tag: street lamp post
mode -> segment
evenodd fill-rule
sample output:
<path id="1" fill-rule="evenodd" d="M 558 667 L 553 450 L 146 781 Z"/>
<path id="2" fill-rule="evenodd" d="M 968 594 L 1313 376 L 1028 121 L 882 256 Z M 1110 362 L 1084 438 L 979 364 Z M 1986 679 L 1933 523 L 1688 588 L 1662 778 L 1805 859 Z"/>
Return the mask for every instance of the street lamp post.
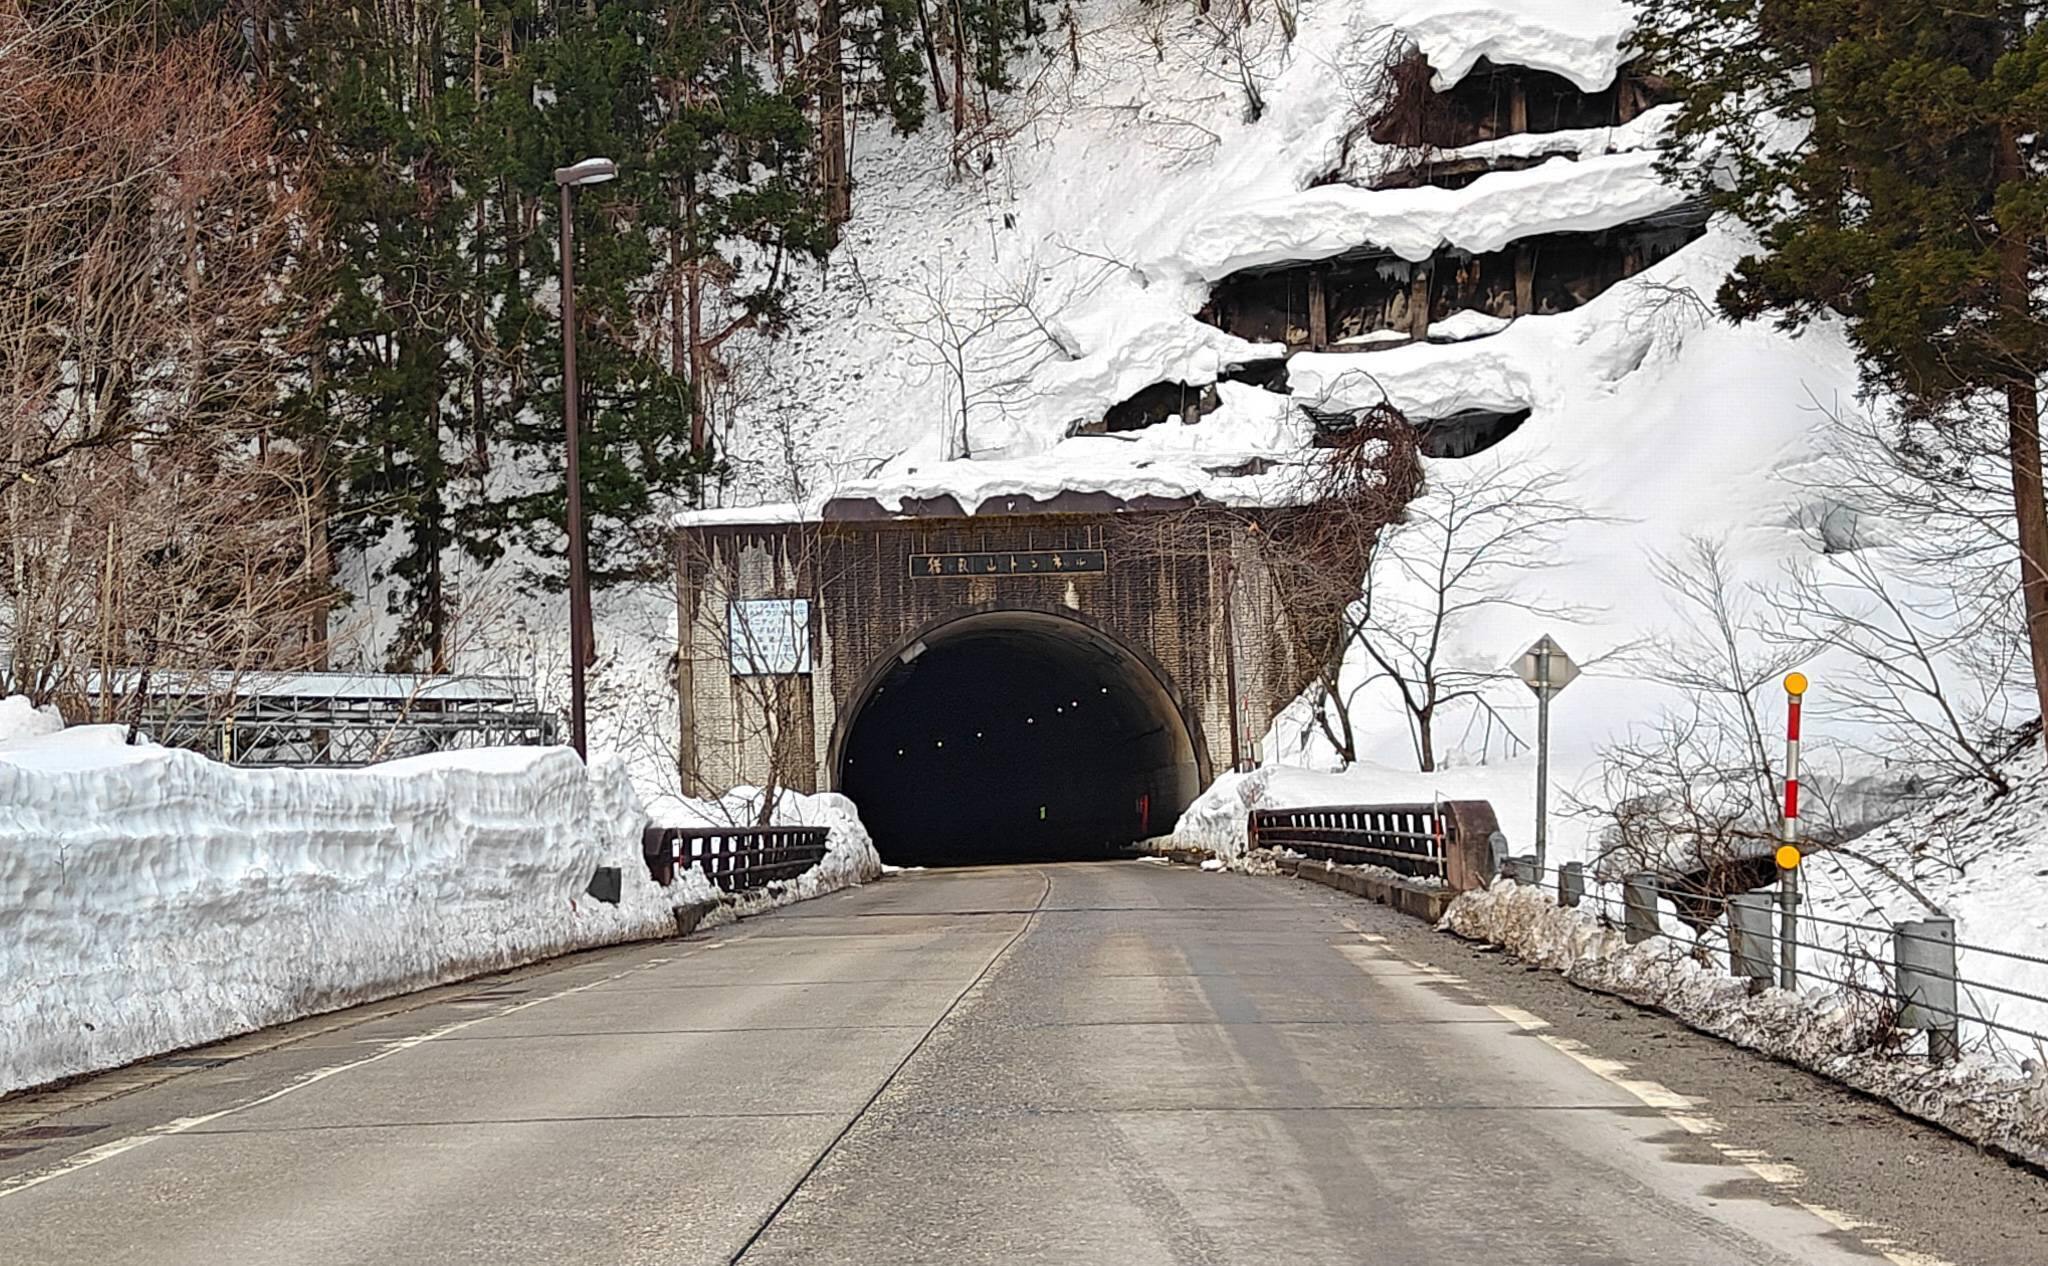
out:
<path id="1" fill-rule="evenodd" d="M 572 195 L 574 187 L 604 182 L 617 176 L 616 163 L 606 158 L 590 158 L 553 172 L 560 196 L 561 277 L 560 281 L 563 359 L 570 614 L 572 745 L 580 757 L 587 758 L 585 669 L 594 656 L 580 470 L 579 398 L 575 357 L 576 343 Z"/>

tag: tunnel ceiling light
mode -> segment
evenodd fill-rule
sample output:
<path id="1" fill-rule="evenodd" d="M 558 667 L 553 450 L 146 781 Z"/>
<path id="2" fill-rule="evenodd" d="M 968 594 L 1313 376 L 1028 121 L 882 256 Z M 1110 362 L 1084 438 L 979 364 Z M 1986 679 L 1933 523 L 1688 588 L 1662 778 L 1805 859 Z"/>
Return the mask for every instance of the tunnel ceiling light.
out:
<path id="1" fill-rule="evenodd" d="M 903 664 L 908 665 L 912 663 L 928 649 L 926 642 L 920 639 L 900 653 L 899 658 Z"/>
<path id="2" fill-rule="evenodd" d="M 935 740 L 935 747 L 942 749 L 944 745 L 943 740 Z"/>
<path id="3" fill-rule="evenodd" d="M 1109 688 L 1106 686 L 1100 687 L 1100 693 L 1105 694 L 1105 695 L 1109 692 Z"/>

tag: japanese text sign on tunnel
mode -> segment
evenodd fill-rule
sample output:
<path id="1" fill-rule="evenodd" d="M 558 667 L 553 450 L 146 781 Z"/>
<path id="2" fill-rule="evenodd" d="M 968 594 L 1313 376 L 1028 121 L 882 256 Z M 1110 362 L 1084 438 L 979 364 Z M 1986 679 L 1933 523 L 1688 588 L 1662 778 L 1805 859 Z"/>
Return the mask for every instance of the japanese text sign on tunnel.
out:
<path id="1" fill-rule="evenodd" d="M 908 558 L 911 578 L 931 578 L 1047 574 L 1098 573 L 1107 571 L 1106 552 L 1101 549 L 933 554 L 913 554 Z"/>
<path id="2" fill-rule="evenodd" d="M 735 675 L 783 675 L 806 674 L 812 672 L 810 638 L 810 603 L 808 599 L 733 600 L 728 609 L 728 641 L 731 672 Z"/>

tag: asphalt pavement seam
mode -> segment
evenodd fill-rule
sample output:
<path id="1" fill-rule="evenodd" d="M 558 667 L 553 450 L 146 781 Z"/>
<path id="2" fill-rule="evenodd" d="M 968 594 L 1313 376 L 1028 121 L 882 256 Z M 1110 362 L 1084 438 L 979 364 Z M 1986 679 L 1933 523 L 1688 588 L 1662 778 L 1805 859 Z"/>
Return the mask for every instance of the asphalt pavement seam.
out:
<path id="1" fill-rule="evenodd" d="M 1051 876 L 1040 871 L 1044 884 L 1039 898 L 1018 929 L 989 959 L 881 1081 L 873 1092 L 818 1154 L 729 1259 L 729 1266 L 737 1266 L 833 1153 L 964 1000 L 986 978 L 1011 950 L 1031 929 L 1052 890 Z"/>

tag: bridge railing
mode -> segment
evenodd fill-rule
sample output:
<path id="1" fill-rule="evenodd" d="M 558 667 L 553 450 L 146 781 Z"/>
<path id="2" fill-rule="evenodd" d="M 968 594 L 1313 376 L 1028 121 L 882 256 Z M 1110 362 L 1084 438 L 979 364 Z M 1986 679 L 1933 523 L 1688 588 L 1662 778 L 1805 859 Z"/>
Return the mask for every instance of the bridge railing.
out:
<path id="1" fill-rule="evenodd" d="M 651 876 L 664 885 L 672 883 L 676 872 L 697 864 L 717 887 L 729 893 L 757 890 L 774 882 L 794 879 L 820 862 L 827 853 L 828 827 L 772 826 L 767 827 L 647 827 L 643 835 L 643 851 Z"/>
<path id="2" fill-rule="evenodd" d="M 1377 865 L 1405 876 L 1438 881 L 1459 890 L 1486 886 L 1495 868 L 1494 850 L 1498 824 L 1490 803 L 1482 801 L 1445 801 L 1429 803 L 1311 806 L 1252 810 L 1248 838 L 1252 848 L 1283 848 L 1308 857 L 1351 865 Z"/>

